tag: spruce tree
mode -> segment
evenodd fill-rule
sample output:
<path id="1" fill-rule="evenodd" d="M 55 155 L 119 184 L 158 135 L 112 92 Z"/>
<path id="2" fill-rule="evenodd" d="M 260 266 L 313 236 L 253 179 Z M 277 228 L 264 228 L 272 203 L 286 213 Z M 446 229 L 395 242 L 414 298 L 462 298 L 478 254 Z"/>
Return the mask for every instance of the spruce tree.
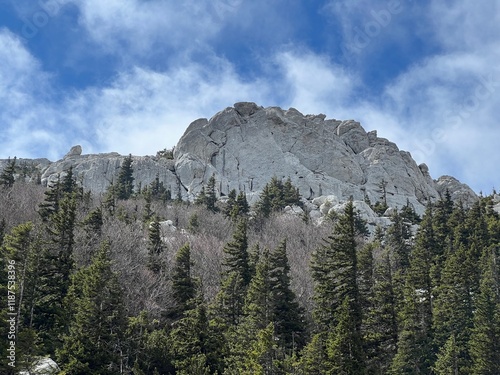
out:
<path id="1" fill-rule="evenodd" d="M 134 188 L 133 184 L 135 179 L 133 176 L 133 169 L 132 165 L 133 163 L 133 159 L 130 153 L 123 161 L 119 171 L 115 188 L 116 190 L 116 195 L 117 199 L 123 200 L 127 200 L 132 196 Z"/>
<path id="2" fill-rule="evenodd" d="M 242 280 L 245 286 L 250 283 L 251 276 L 249 264 L 248 244 L 247 233 L 247 222 L 243 219 L 238 222 L 235 232 L 233 234 L 233 239 L 225 245 L 223 250 L 225 255 L 222 263 L 225 269 L 225 273 L 228 274 L 235 271 Z"/>
<path id="3" fill-rule="evenodd" d="M 436 362 L 433 369 L 436 375 L 451 375 L 466 374 L 469 372 L 464 372 L 459 364 L 460 358 L 460 350 L 457 346 L 456 340 L 454 335 L 452 334 L 438 353 Z"/>
<path id="4" fill-rule="evenodd" d="M 345 207 L 344 214 L 339 217 L 332 233 L 325 242 L 313 255 L 311 268 L 314 282 L 314 295 L 315 307 L 313 314 L 318 332 L 333 331 L 342 331 L 342 345 L 350 345 L 357 356 L 352 360 L 356 363 L 355 367 L 362 371 L 365 367 L 361 333 L 361 321 L 362 323 L 360 300 L 357 278 L 358 273 L 357 264 L 355 218 L 354 208 L 352 202 L 348 202 Z M 348 322 L 342 320 L 346 314 L 350 317 Z M 332 353 L 336 353 L 336 349 L 329 354 L 329 358 L 332 358 Z M 332 370 L 337 362 L 332 362 Z M 327 339 L 332 344 L 332 338 Z M 345 328 L 349 332 L 344 332 Z"/>
<path id="5" fill-rule="evenodd" d="M 224 212 L 225 216 L 230 217 L 232 216 L 232 213 L 236 204 L 237 193 L 235 189 L 232 189 L 228 194 L 228 198 L 225 205 Z"/>
<path id="6" fill-rule="evenodd" d="M 344 299 L 338 311 L 338 322 L 333 331 L 329 332 L 326 344 L 327 358 L 329 368 L 326 374 L 331 375 L 360 375 L 365 373 L 365 363 L 361 337 L 358 332 L 356 317 L 350 312 L 352 311 L 351 302 L 348 295 L 345 295 Z"/>
<path id="7" fill-rule="evenodd" d="M 185 312 L 183 318 L 174 323 L 173 328 L 170 334 L 170 344 L 173 361 L 177 374 L 188 375 L 207 375 L 223 372 L 222 350 L 222 339 L 211 326 L 207 314 L 206 306 L 201 295 L 199 293 L 193 302 L 193 307 Z"/>
<path id="8" fill-rule="evenodd" d="M 470 262 L 465 245 L 461 244 L 456 251 L 448 252 L 441 275 L 441 282 L 437 288 L 438 292 L 433 305 L 433 316 L 434 346 L 440 350 L 438 358 L 441 362 L 450 356 L 450 345 L 453 344 L 454 356 L 454 366 L 457 370 L 457 374 L 466 373 L 470 365 L 470 357 L 468 345 L 470 338 L 473 322 L 474 300 L 473 281 L 476 265 Z M 437 367 L 444 365 L 436 363 Z M 452 337 L 453 343 L 449 342 Z"/>
<path id="9" fill-rule="evenodd" d="M 0 175 L 0 185 L 2 185 L 9 188 L 12 187 L 15 181 L 16 162 L 17 158 L 15 156 L 13 160 L 8 159 L 7 164 L 7 165 L 4 169 Z"/>
<path id="10" fill-rule="evenodd" d="M 72 374 L 94 374 L 99 375 L 120 373 L 121 361 L 120 355 L 123 344 L 123 336 L 126 325 L 122 292 L 118 280 L 117 274 L 112 271 L 109 255 L 110 246 L 108 242 L 104 242 L 92 261 L 91 265 L 78 271 L 74 276 L 72 284 L 65 303 L 73 313 L 73 317 L 69 322 L 68 333 L 64 335 L 62 348 L 57 351 L 58 360 L 65 373 Z"/>
<path id="11" fill-rule="evenodd" d="M 473 328 L 470 343 L 470 351 L 472 358 L 471 375 L 500 374 L 500 283 L 500 276 L 498 264 L 498 249 L 493 247 L 484 252 L 482 260 L 482 271 L 480 283 L 480 288 L 476 303 L 476 310 L 474 315 Z"/>
<path id="12" fill-rule="evenodd" d="M 48 243 L 41 253 L 40 270 L 39 269 L 40 281 L 37 286 L 37 292 L 43 296 L 34 307 L 34 325 L 41 332 L 41 336 L 47 349 L 51 354 L 60 344 L 59 338 L 67 323 L 67 318 L 63 303 L 70 284 L 70 276 L 74 268 L 73 249 L 75 241 L 74 236 L 76 217 L 76 202 L 75 193 L 64 197 L 59 201 L 59 210 L 51 215 L 46 227 L 48 236 Z"/>
<path id="13" fill-rule="evenodd" d="M 161 230 L 161 225 L 158 217 L 155 217 L 153 221 L 150 224 L 148 230 L 148 243 L 147 245 L 149 258 L 148 263 L 148 267 L 154 272 L 160 272 L 162 265 L 159 256 L 163 252 L 165 247 L 162 239 Z"/>
<path id="14" fill-rule="evenodd" d="M 373 284 L 368 299 L 368 305 L 363 322 L 363 330 L 367 359 L 367 363 L 368 373 L 380 375 L 386 374 L 396 351 L 396 346 L 398 330 L 395 306 L 395 295 L 393 285 L 393 280 L 388 251 L 384 248 L 374 261 L 373 272 Z"/>
<path id="15" fill-rule="evenodd" d="M 355 318 L 357 330 L 359 330 L 361 322 L 361 316 L 358 285 L 357 280 L 357 260 L 355 230 L 355 216 L 352 202 L 348 202 L 344 210 L 344 214 L 339 217 L 332 234 L 327 238 L 319 249 L 313 253 L 311 267 L 312 277 L 315 283 L 314 288 L 314 300 L 316 305 L 313 314 L 319 331 L 333 329 L 337 323 L 337 312 L 347 295 L 352 309 L 351 313 Z"/>
<path id="16" fill-rule="evenodd" d="M 215 186 L 216 184 L 215 175 L 212 175 L 209 179 L 207 185 L 205 202 L 207 209 L 213 212 L 217 212 L 219 210 L 216 206 L 217 199 Z"/>
<path id="17" fill-rule="evenodd" d="M 281 347 L 290 351 L 299 350 L 305 345 L 305 329 L 303 317 L 303 312 L 296 300 L 295 293 L 291 290 L 290 267 L 286 251 L 286 240 L 283 240 L 275 250 L 270 255 L 269 273 L 271 292 L 272 320 L 274 324 L 274 332 L 279 341 Z"/>
<path id="18" fill-rule="evenodd" d="M 58 175 L 58 179 L 51 183 L 49 189 L 44 192 L 45 197 L 44 202 L 39 204 L 39 213 L 43 221 L 47 221 L 52 214 L 56 213 L 59 209 L 59 202 L 63 195 L 62 191 L 61 182 Z"/>
<path id="19" fill-rule="evenodd" d="M 432 309 L 433 287 L 431 276 L 431 268 L 433 264 L 433 256 L 435 252 L 435 241 L 432 223 L 432 208 L 429 206 L 423 218 L 422 223 L 417 234 L 416 243 L 410 258 L 410 266 L 405 278 L 405 286 L 403 292 L 403 306 L 399 312 L 400 318 L 400 331 L 398 339 L 398 349 L 391 367 L 391 374 L 421 373 L 428 373 L 435 359 L 433 354 L 432 345 L 433 336 L 432 331 Z"/>
<path id="20" fill-rule="evenodd" d="M 172 275 L 172 289 L 175 307 L 172 310 L 170 315 L 173 319 L 177 319 L 181 317 L 183 313 L 189 309 L 193 299 L 196 296 L 197 286 L 196 280 L 191 276 L 191 268 L 193 264 L 191 260 L 190 249 L 189 243 L 185 243 L 178 251 L 175 258 L 175 262 Z"/>

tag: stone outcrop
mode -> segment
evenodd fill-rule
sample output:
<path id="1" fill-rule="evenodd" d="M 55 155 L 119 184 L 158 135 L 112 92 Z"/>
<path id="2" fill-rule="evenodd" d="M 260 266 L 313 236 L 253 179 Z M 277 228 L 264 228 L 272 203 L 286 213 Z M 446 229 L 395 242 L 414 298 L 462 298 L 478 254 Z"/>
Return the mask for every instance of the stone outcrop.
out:
<path id="1" fill-rule="evenodd" d="M 107 153 L 105 154 L 77 155 L 73 155 L 51 164 L 43 171 L 41 178 L 43 184 L 48 185 L 59 177 L 63 177 L 68 169 L 73 166 L 73 173 L 79 183 L 86 189 L 98 194 L 103 194 L 116 177 L 125 157 L 117 153 Z M 174 162 L 171 160 L 150 156 L 133 156 L 134 179 L 135 177 L 136 187 L 139 183 L 143 186 L 148 185 L 155 180 L 157 176 L 164 184 L 165 188 L 170 189 L 172 196 L 176 197 L 180 184 L 174 172 Z"/>
<path id="2" fill-rule="evenodd" d="M 142 156 L 133 156 L 134 180 L 144 186 L 150 183 L 158 176 L 174 197 L 179 194 L 185 199 L 193 200 L 211 176 L 215 175 L 217 193 L 223 197 L 233 189 L 244 191 L 251 203 L 256 201 L 263 187 L 272 177 L 291 178 L 293 184 L 299 188 L 301 195 L 321 212 L 329 210 L 350 198 L 360 202 L 369 200 L 373 203 L 381 199 L 381 186 L 385 187 L 387 204 L 391 207 L 400 207 L 410 203 L 420 215 L 429 200 L 435 200 L 448 189 L 454 200 L 461 200 L 467 205 L 477 199 L 476 194 L 466 185 L 449 176 L 444 176 L 435 181 L 431 177 L 425 164 L 417 165 L 408 152 L 399 150 L 396 144 L 378 136 L 376 131 L 366 132 L 358 122 L 352 120 L 342 121 L 328 118 L 324 115 L 304 115 L 294 108 L 286 110 L 276 107 L 263 108 L 253 103 L 237 103 L 232 107 L 226 108 L 209 119 L 199 119 L 190 124 L 175 148 L 172 161 L 164 157 Z M 38 162 L 42 183 L 47 184 L 63 174 L 71 165 L 78 181 L 86 188 L 96 193 L 103 193 L 116 176 L 125 157 L 116 153 L 84 155 L 80 146 L 74 146 L 63 159 L 53 163 Z"/>
<path id="3" fill-rule="evenodd" d="M 250 199 L 257 197 L 265 184 L 274 176 L 281 178 L 289 177 L 304 197 L 310 200 L 322 196 L 333 195 L 342 201 L 352 198 L 361 201 L 368 199 L 373 203 L 381 198 L 381 184 L 385 185 L 387 204 L 392 207 L 401 207 L 408 202 L 414 206 L 418 213 L 422 213 L 428 200 L 436 200 L 441 195 L 437 185 L 430 176 L 426 164 L 417 165 L 408 152 L 402 151 L 392 142 L 377 136 L 376 132 L 366 132 L 358 122 L 326 119 L 325 115 L 304 115 L 295 109 L 284 110 L 276 107 L 263 108 L 251 103 L 238 103 L 233 107 L 227 108 L 210 119 L 200 119 L 190 125 L 176 147 L 174 155 L 176 172 L 190 199 L 194 197 L 211 176 L 216 175 L 219 193 L 225 195 L 232 189 L 245 191 Z M 448 183 L 450 190 L 458 189 L 464 193 L 464 186 Z M 474 194 L 456 193 L 470 201 L 475 199 Z"/>

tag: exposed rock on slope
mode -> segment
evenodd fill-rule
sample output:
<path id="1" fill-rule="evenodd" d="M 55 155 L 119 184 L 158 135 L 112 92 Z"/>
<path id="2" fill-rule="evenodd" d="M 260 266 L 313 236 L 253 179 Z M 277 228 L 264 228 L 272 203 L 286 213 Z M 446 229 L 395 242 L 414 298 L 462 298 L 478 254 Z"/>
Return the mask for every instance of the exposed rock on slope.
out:
<path id="1" fill-rule="evenodd" d="M 343 201 L 351 197 L 361 201 L 368 197 L 373 203 L 380 199 L 380 185 L 386 183 L 386 198 L 389 206 L 400 207 L 409 201 L 421 214 L 428 199 L 434 200 L 440 196 L 436 184 L 431 178 L 425 165 L 418 166 L 408 152 L 400 151 L 394 143 L 377 136 L 376 132 L 367 132 L 355 121 L 326 120 L 324 115 L 304 115 L 295 109 L 283 110 L 277 107 L 263 108 L 251 103 L 239 103 L 218 113 L 211 120 L 201 119 L 193 122 L 188 128 L 175 149 L 176 173 L 190 196 L 194 196 L 213 173 L 219 184 L 219 193 L 226 194 L 233 188 L 255 196 L 273 176 L 284 178 L 290 177 L 305 198 L 310 199 L 325 195 L 335 195 Z M 463 185 L 447 184 L 448 188 L 463 190 Z M 467 196 L 468 200 L 475 199 L 474 195 Z"/>
<path id="2" fill-rule="evenodd" d="M 478 199 L 471 188 L 446 175 L 435 181 L 430 176 L 426 164 L 418 166 L 408 152 L 400 151 L 396 145 L 386 139 L 378 137 L 376 131 L 366 132 L 358 122 L 327 119 L 325 115 L 304 115 L 295 109 L 284 110 L 276 107 L 262 108 L 253 103 L 237 103 L 213 116 L 210 120 L 200 119 L 190 124 L 174 150 L 174 160 L 149 156 L 135 157 L 133 166 L 136 182 L 145 186 L 154 180 L 157 175 L 175 197 L 179 191 L 185 199 L 193 199 L 212 175 L 216 177 L 218 193 L 225 196 L 232 189 L 245 191 L 251 201 L 256 199 L 264 186 L 273 176 L 280 178 L 290 177 L 294 185 L 298 187 L 302 196 L 310 200 L 323 196 L 335 196 L 340 202 L 351 198 L 363 202 L 367 197 L 373 204 L 381 198 L 381 184 L 385 185 L 387 204 L 393 207 L 400 207 L 409 202 L 414 206 L 417 212 L 422 213 L 427 201 L 437 199 L 447 188 L 454 199 L 462 199 L 466 204 Z M 72 166 L 77 177 L 86 189 L 99 193 L 103 193 L 116 175 L 124 157 L 116 153 L 92 155 L 82 155 L 81 147 L 75 146 L 62 160 L 46 165 L 39 163 L 42 171 L 42 182 L 47 183 Z"/>

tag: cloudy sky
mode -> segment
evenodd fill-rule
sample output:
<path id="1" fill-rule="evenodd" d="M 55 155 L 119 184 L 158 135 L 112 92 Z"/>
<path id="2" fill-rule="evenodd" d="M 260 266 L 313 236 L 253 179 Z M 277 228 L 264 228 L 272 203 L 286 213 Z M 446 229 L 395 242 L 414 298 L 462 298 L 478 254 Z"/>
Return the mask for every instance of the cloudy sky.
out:
<path id="1" fill-rule="evenodd" d="M 401 149 L 410 151 L 418 163 L 428 163 L 433 178 L 448 173 L 486 194 L 500 187 L 500 0 L 452 0 L 443 1 L 381 0 L 183 0 L 0 0 L 0 157 L 46 157 L 52 160 L 60 159 L 72 145 L 81 144 L 85 153 L 118 151 L 123 154 L 147 155 L 174 146 L 189 123 L 198 118 L 211 116 L 238 101 L 252 101 L 264 106 L 294 107 L 305 114 L 325 113 L 328 118 L 359 120 L 366 130 L 378 130 L 378 135 L 396 142 Z"/>

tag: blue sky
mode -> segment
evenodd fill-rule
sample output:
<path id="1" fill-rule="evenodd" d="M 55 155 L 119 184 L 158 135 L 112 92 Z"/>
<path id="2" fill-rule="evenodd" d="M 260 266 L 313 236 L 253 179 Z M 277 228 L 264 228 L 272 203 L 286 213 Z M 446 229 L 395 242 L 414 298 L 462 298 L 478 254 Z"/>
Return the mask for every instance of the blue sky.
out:
<path id="1" fill-rule="evenodd" d="M 493 187 L 500 190 L 500 63 L 500 1 L 448 0 L 444 1 L 388 0 L 210 0 L 105 0 L 0 0 L 0 157 L 45 157 L 58 160 L 75 144 L 82 144 L 85 153 L 118 151 L 123 154 L 148 155 L 176 143 L 190 122 L 201 117 L 209 117 L 238 101 L 252 101 L 264 106 L 294 107 L 305 114 L 326 114 L 328 118 L 359 120 L 367 131 L 377 129 L 379 135 L 396 142 L 401 149 L 410 151 L 418 163 L 426 162 L 434 179 L 443 174 L 453 175 L 480 192 L 490 193 Z"/>

